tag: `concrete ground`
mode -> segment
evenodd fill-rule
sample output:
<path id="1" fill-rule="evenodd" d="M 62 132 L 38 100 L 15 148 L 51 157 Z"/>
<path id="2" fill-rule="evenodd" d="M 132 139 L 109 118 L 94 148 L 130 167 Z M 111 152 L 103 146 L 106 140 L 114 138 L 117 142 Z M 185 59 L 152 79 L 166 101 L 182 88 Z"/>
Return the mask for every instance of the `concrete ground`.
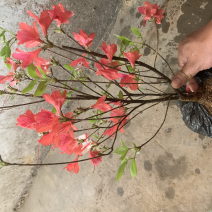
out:
<path id="1" fill-rule="evenodd" d="M 1 193 L 0 200 L 0 212 L 11 212 L 15 210 L 21 212 L 100 212 L 104 211 L 123 212 L 127 211 L 142 212 L 210 212 L 212 208 L 212 193 L 211 150 L 212 146 L 211 139 L 197 134 L 189 130 L 182 121 L 180 111 L 176 102 L 171 102 L 166 122 L 159 133 L 149 144 L 144 147 L 136 158 L 138 169 L 138 174 L 133 181 L 127 169 L 119 182 L 116 182 L 116 175 L 120 162 L 115 153 L 103 158 L 103 162 L 94 170 L 90 162 L 80 164 L 80 172 L 76 175 L 71 175 L 60 166 L 42 167 L 38 169 L 33 169 L 19 167 L 13 168 L 8 167 L 0 169 L 0 189 Z M 94 48 L 100 45 L 102 40 L 120 44 L 114 34 L 123 35 L 133 40 L 135 38 L 130 31 L 130 27 L 138 27 L 146 41 L 154 47 L 156 46 L 155 37 L 155 30 L 149 22 L 145 28 L 142 25 L 142 18 L 136 9 L 145 1 L 139 0 L 101 1 L 95 0 L 89 1 L 62 1 L 62 3 L 75 12 L 75 19 L 68 29 L 71 33 L 73 28 L 80 27 L 90 32 L 98 33 Z M 160 35 L 160 52 L 168 61 L 175 72 L 179 70 L 177 62 L 177 45 L 183 37 L 207 23 L 212 17 L 212 2 L 208 0 L 157 0 L 150 3 L 158 3 L 165 9 L 166 14 L 159 29 Z M 151 137 L 160 125 L 167 105 L 162 103 L 135 119 L 126 126 L 126 133 L 118 135 L 116 146 L 120 145 L 120 138 L 129 146 L 133 140 L 136 144 L 141 144 Z M 6 134 L 8 140 L 1 138 L 0 146 L 4 157 L 13 161 L 32 162 L 37 160 L 37 152 L 36 135 L 32 135 L 28 129 L 20 131 L 20 128 L 13 127 L 12 135 Z M 5 13 L 5 22 L 10 23 L 9 11 L 15 12 L 18 17 L 10 28 L 18 28 L 18 21 L 33 21 L 29 19 L 24 20 L 25 9 L 34 9 L 43 2 L 20 0 L 16 2 L 20 5 L 13 9 L 14 1 L 9 2 L 5 0 L 0 11 Z M 43 163 L 67 160 L 67 156 L 56 150 L 48 152 L 44 147 L 41 151 L 43 155 L 40 159 Z M 2 118 L 1 135 L 7 132 L 11 124 L 15 125 L 16 117 L 25 109 L 9 114 L 8 112 L 1 114 Z M 152 65 L 154 61 L 154 53 L 145 48 L 142 60 Z M 157 68 L 170 77 L 172 76 L 169 70 L 162 60 L 158 59 Z M 45 1 L 46 6 L 60 2 L 56 1 Z M 35 110 L 40 110 L 41 106 L 33 106 Z M 69 106 L 74 108 L 77 103 L 73 102 Z M 160 87 L 168 91 L 171 87 Z M 59 43 L 64 40 L 54 40 Z"/>

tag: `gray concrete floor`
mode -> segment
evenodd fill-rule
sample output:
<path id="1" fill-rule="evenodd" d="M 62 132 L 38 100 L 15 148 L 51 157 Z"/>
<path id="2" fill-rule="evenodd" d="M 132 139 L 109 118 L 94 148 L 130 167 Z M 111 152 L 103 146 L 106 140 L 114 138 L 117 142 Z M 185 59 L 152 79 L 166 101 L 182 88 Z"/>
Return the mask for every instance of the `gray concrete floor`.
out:
<path id="1" fill-rule="evenodd" d="M 137 158 L 138 174 L 132 181 L 129 171 L 125 173 L 120 181 L 116 183 L 116 175 L 120 161 L 115 154 L 103 158 L 103 162 L 93 171 L 93 167 L 90 162 L 80 164 L 80 172 L 76 175 L 71 175 L 61 168 L 65 166 L 41 167 L 33 177 L 22 167 L 18 168 L 18 179 L 21 179 L 22 186 L 18 186 L 12 177 L 13 171 L 9 179 L 10 183 L 6 181 L 8 170 L 2 171 L 7 188 L 1 185 L 0 191 L 6 191 L 7 199 L 0 197 L 0 212 L 11 212 L 15 207 L 18 212 L 54 212 L 58 211 L 69 212 L 100 212 L 104 211 L 123 212 L 127 211 L 144 212 L 208 212 L 212 210 L 212 194 L 211 149 L 212 145 L 211 139 L 192 132 L 183 123 L 177 103 L 173 102 L 170 107 L 166 122 L 157 136 L 147 145 L 141 151 Z M 64 1 L 64 4 L 75 12 L 75 22 L 73 22 L 73 28 L 81 27 L 89 32 L 94 32 L 98 35 L 94 47 L 99 46 L 101 41 L 106 40 L 119 44 L 114 34 L 118 34 L 135 39 L 130 32 L 130 26 L 138 27 L 149 44 L 155 47 L 155 30 L 149 22 L 145 28 L 142 27 L 142 18 L 137 11 L 138 7 L 142 5 L 144 1 L 133 0 L 119 1 L 103 1 L 93 0 L 89 2 L 85 1 Z M 177 45 L 184 36 L 204 25 L 212 18 L 212 2 L 208 0 L 184 0 L 180 1 L 170 0 L 158 0 L 150 3 L 158 2 L 165 10 L 167 14 L 159 28 L 160 34 L 160 52 L 169 62 L 176 73 L 179 69 L 177 62 Z M 162 122 L 166 104 L 161 104 L 143 114 L 127 125 L 126 134 L 119 134 L 116 146 L 118 146 L 121 138 L 129 145 L 133 142 L 140 145 L 152 136 Z M 67 156 L 59 154 L 59 150 L 49 152 L 43 162 L 51 162 L 67 160 Z M 153 65 L 154 53 L 145 48 L 142 60 Z M 165 64 L 158 58 L 157 67 L 169 76 L 172 76 Z M 19 1 L 20 5 L 26 4 L 29 10 L 31 4 L 27 1 Z M 25 182 L 33 182 L 32 186 L 24 187 Z M 35 150 L 31 161 L 37 158 Z M 10 150 L 4 153 L 9 159 Z M 16 195 L 12 196 L 11 191 L 12 187 Z M 169 91 L 171 87 L 160 87 Z M 73 102 L 69 107 L 74 107 L 77 103 Z M 46 1 L 46 6 L 50 5 L 51 1 Z M 38 6 L 33 2 L 32 9 Z M 60 39 L 56 42 L 60 43 L 64 40 Z M 68 29 L 72 32 L 72 25 Z M 6 144 L 1 148 L 7 148 Z M 35 146 L 29 155 L 33 153 Z M 28 136 L 27 141 L 31 141 Z M 25 174 L 25 179 L 21 173 Z"/>

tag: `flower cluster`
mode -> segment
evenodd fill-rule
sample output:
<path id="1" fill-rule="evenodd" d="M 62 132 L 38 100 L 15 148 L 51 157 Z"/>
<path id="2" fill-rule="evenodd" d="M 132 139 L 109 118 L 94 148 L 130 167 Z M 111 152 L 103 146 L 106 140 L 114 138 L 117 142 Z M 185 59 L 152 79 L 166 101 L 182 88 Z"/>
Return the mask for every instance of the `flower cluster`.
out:
<path id="1" fill-rule="evenodd" d="M 126 123 L 126 121 L 129 117 L 126 115 L 124 107 L 123 107 L 121 102 L 113 102 L 105 103 L 106 97 L 104 94 L 101 98 L 100 97 L 96 103 L 97 104 L 92 105 L 91 108 L 95 108 L 100 110 L 104 112 L 111 111 L 110 118 L 110 119 L 114 124 L 113 126 L 106 130 L 103 134 L 103 135 L 107 135 L 111 137 L 113 137 L 114 136 L 116 131 L 119 131 L 123 133 L 125 132 L 123 129 L 123 128 Z M 111 104 L 115 105 L 120 107 L 116 109 L 111 106 Z"/>
<path id="2" fill-rule="evenodd" d="M 56 109 L 57 113 L 55 114 L 49 111 L 42 109 L 38 114 L 33 114 L 31 110 L 27 110 L 25 114 L 21 115 L 17 118 L 17 126 L 20 126 L 24 128 L 33 129 L 37 131 L 38 133 L 42 133 L 44 135 L 37 141 L 45 146 L 54 144 L 53 145 L 54 148 L 59 148 L 63 151 L 61 152 L 69 155 L 74 154 L 78 157 L 74 160 L 78 160 L 79 156 L 82 156 L 83 152 L 86 148 L 91 152 L 89 154 L 90 158 L 98 156 L 100 155 L 100 152 L 96 150 L 92 147 L 93 142 L 87 139 L 87 135 L 86 134 L 82 136 L 75 138 L 74 133 L 78 128 L 74 125 L 75 119 L 72 113 L 68 112 L 67 114 L 63 114 L 61 111 L 62 106 L 65 102 L 66 98 L 66 90 L 61 95 L 60 91 L 56 90 L 51 95 L 47 94 L 43 94 L 43 98 L 49 103 L 53 105 Z M 69 172 L 73 170 L 76 174 L 79 170 L 79 165 L 70 163 L 66 167 Z M 99 158 L 91 159 L 91 162 L 96 166 L 101 162 L 102 158 L 98 157 Z"/>
<path id="3" fill-rule="evenodd" d="M 152 4 L 151 3 L 147 1 L 145 1 L 142 7 L 139 7 L 138 10 L 141 14 L 145 15 L 144 19 L 143 20 L 143 26 L 147 25 L 146 24 L 146 21 L 149 20 L 153 19 L 157 24 L 161 24 L 161 19 L 165 16 L 163 15 L 164 11 L 163 9 L 159 9 L 160 5 L 159 7 L 157 4 L 158 3 L 150 5 Z"/>

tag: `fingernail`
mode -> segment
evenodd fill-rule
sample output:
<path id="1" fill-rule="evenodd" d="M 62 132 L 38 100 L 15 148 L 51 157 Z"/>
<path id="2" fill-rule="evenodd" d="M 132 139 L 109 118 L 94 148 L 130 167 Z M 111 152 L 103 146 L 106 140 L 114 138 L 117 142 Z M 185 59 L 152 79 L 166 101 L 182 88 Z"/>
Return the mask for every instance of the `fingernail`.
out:
<path id="1" fill-rule="evenodd" d="M 181 87 L 182 86 L 182 82 L 180 78 L 176 77 L 178 78 L 174 78 L 171 84 L 173 88 L 175 88 L 176 89 Z"/>
<path id="2" fill-rule="evenodd" d="M 193 92 L 194 92 L 194 91 L 191 85 L 189 85 L 190 90 Z"/>

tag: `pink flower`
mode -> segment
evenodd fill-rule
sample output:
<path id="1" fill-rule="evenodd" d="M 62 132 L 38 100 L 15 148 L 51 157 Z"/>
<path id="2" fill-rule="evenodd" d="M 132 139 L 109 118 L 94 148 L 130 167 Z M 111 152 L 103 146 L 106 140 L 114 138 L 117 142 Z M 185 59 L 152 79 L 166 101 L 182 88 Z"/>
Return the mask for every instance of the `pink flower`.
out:
<path id="1" fill-rule="evenodd" d="M 121 78 L 122 78 L 120 82 L 121 87 L 130 86 L 128 87 L 132 90 L 137 90 L 138 86 L 137 82 L 138 83 L 137 81 L 136 81 L 134 76 L 130 74 L 130 75 L 125 74 L 121 74 Z M 131 83 L 137 83 L 135 84 L 130 84 Z M 124 84 L 124 83 L 128 83 L 128 84 Z"/>
<path id="2" fill-rule="evenodd" d="M 18 31 L 17 34 L 16 38 L 19 40 L 18 45 L 26 43 L 25 44 L 26 48 L 34 47 L 39 45 L 43 41 L 40 38 L 40 36 L 38 30 L 36 26 L 36 21 L 33 22 L 33 27 L 25 23 L 21 22 L 19 25 L 19 26 L 21 30 L 22 31 Z"/>
<path id="3" fill-rule="evenodd" d="M 114 136 L 116 131 L 117 131 L 117 128 L 120 132 L 124 133 L 125 132 L 123 128 L 126 123 L 126 120 L 129 119 L 129 116 L 125 117 L 125 115 L 126 115 L 123 107 L 116 109 L 111 112 L 110 117 L 111 117 L 110 119 L 115 125 L 110 128 L 103 133 L 103 135 L 107 135 L 112 137 Z M 121 123 L 119 126 L 120 121 Z"/>
<path id="4" fill-rule="evenodd" d="M 78 34 L 74 32 L 73 31 L 74 37 L 74 39 L 78 41 L 79 41 L 80 46 L 81 45 L 84 45 L 85 47 L 86 48 L 87 48 L 92 45 L 92 42 L 95 36 L 95 33 L 92 33 L 88 36 L 81 28 L 79 34 Z"/>
<path id="5" fill-rule="evenodd" d="M 60 3 L 57 5 L 52 6 L 53 8 L 53 10 L 50 10 L 48 11 L 53 19 L 57 22 L 59 27 L 60 27 L 61 24 L 65 23 L 69 23 L 68 19 L 69 19 L 75 14 L 71 11 L 67 11 L 66 7 L 65 9 L 64 6 Z"/>
<path id="6" fill-rule="evenodd" d="M 82 64 L 86 67 L 89 68 L 89 64 L 91 64 L 87 61 L 86 61 L 84 57 L 81 57 L 73 61 L 70 65 L 70 66 L 74 67 L 72 66 L 77 66 L 79 63 L 81 68 Z M 85 54 L 82 55 L 85 56 Z"/>
<path id="7" fill-rule="evenodd" d="M 21 60 L 22 61 L 21 65 L 23 69 L 27 67 L 31 64 L 33 63 L 34 59 L 38 57 L 39 53 L 43 50 L 40 48 L 34 51 L 30 52 L 26 52 L 22 51 L 17 48 L 16 51 L 19 53 L 13 53 L 12 56 L 14 58 L 17 60 Z"/>
<path id="8" fill-rule="evenodd" d="M 48 35 L 47 34 L 47 31 L 49 27 L 53 20 L 49 15 L 48 11 L 46 10 L 45 10 L 42 12 L 41 13 L 40 18 L 32 13 L 32 12 L 28 10 L 29 11 L 27 11 L 29 15 L 35 19 L 40 26 L 43 32 L 44 36 Z"/>
<path id="9" fill-rule="evenodd" d="M 37 57 L 36 56 L 34 65 L 39 67 L 47 74 L 49 74 L 51 71 L 47 69 L 50 67 L 50 62 L 49 58 L 48 60 L 46 60 L 42 57 Z M 42 76 L 40 72 L 36 66 L 36 72 L 40 78 Z"/>
<path id="10" fill-rule="evenodd" d="M 150 18 L 155 18 L 157 24 L 161 24 L 161 20 L 164 16 L 163 17 L 164 10 L 158 8 L 161 7 L 156 4 L 151 5 L 148 1 L 145 1 L 143 5 L 143 7 L 139 7 L 138 10 L 140 13 L 145 15 L 144 19 L 143 20 L 143 26 L 147 25 L 146 24 L 146 21 L 152 19 Z"/>
<path id="11" fill-rule="evenodd" d="M 113 126 L 105 131 L 103 134 L 104 136 L 107 135 L 110 137 L 114 137 L 115 133 L 117 130 L 118 125 L 114 125 L 116 126 Z"/>
<path id="12" fill-rule="evenodd" d="M 61 130 L 60 124 L 59 122 L 55 122 L 55 123 L 52 127 L 52 128 L 51 132 L 48 133 L 43 135 L 41 139 L 37 141 L 40 143 L 45 146 L 50 145 L 53 143 L 54 148 L 57 148 L 61 146 L 60 130 Z"/>
<path id="13" fill-rule="evenodd" d="M 118 73 L 119 72 L 117 71 L 121 69 L 120 67 L 116 67 L 120 64 L 117 61 L 109 63 L 110 62 L 106 59 L 102 58 L 99 62 L 101 63 L 100 65 L 99 63 L 95 63 L 96 69 L 97 67 L 96 75 L 102 75 L 109 80 L 113 80 L 118 79 L 120 78 Z M 118 70 L 116 70 L 112 68 L 107 67 L 103 65 L 101 65 L 101 64 L 105 64 L 105 65 L 114 67 Z"/>
<path id="14" fill-rule="evenodd" d="M 62 105 L 65 103 L 66 99 L 66 89 L 63 93 L 63 96 L 59 90 L 57 90 L 53 92 L 52 93 L 51 95 L 47 94 L 43 94 L 43 98 L 49 103 L 53 105 L 56 109 L 57 111 L 57 115 L 59 115 L 60 114 Z"/>
<path id="15" fill-rule="evenodd" d="M 6 59 L 5 63 L 9 64 L 13 67 L 13 71 L 17 71 L 15 70 L 21 65 L 18 64 L 10 58 L 9 57 L 7 58 Z"/>
<path id="16" fill-rule="evenodd" d="M 36 129 L 37 125 L 37 123 L 34 117 L 35 116 L 32 112 L 31 110 L 27 110 L 25 114 L 21 115 L 17 118 L 18 124 L 17 122 L 16 126 L 20 126 L 24 128 L 32 129 Z"/>
<path id="17" fill-rule="evenodd" d="M 66 167 L 67 171 L 72 172 L 74 172 L 76 175 L 79 171 L 79 164 L 76 162 L 75 163 L 71 163 L 67 165 L 67 166 L 62 169 L 65 169 Z M 78 161 L 78 157 L 76 157 L 76 159 L 74 161 Z"/>
<path id="18" fill-rule="evenodd" d="M 91 159 L 91 163 L 92 162 L 94 166 L 96 166 L 102 162 L 102 157 L 98 157 L 98 158 Z M 98 151 L 94 151 L 90 150 L 89 153 L 89 158 L 91 158 L 96 157 L 100 155 L 100 152 Z"/>
<path id="19" fill-rule="evenodd" d="M 139 51 L 137 50 L 136 50 L 132 52 L 126 52 L 128 53 L 123 52 L 124 55 L 128 60 L 133 68 L 134 68 L 135 61 L 139 59 L 143 54 L 139 55 Z"/>
<path id="20" fill-rule="evenodd" d="M 102 43 L 102 48 L 99 47 L 107 56 L 110 62 L 112 62 L 112 59 L 117 50 L 117 45 L 116 44 L 112 44 L 107 46 L 105 42 Z"/>
<path id="21" fill-rule="evenodd" d="M 9 82 L 11 86 L 13 86 L 17 84 L 15 83 L 19 80 L 14 79 L 15 75 L 14 77 L 15 73 L 13 72 L 8 72 L 10 73 L 6 76 L 1 76 L 0 74 L 0 84 L 4 84 L 7 80 Z"/>
<path id="22" fill-rule="evenodd" d="M 37 124 L 36 128 L 37 132 L 41 133 L 42 132 L 46 132 L 52 130 L 54 124 L 57 123 L 58 123 L 58 119 L 56 115 L 53 113 L 49 111 L 42 109 L 41 108 L 41 112 L 37 113 L 34 117 L 34 118 L 37 123 Z"/>
<path id="23" fill-rule="evenodd" d="M 106 95 L 104 95 L 98 99 L 96 103 L 97 104 L 92 105 L 91 108 L 96 108 L 104 112 L 111 110 L 113 108 L 108 104 L 104 103 L 105 99 L 106 99 Z"/>

